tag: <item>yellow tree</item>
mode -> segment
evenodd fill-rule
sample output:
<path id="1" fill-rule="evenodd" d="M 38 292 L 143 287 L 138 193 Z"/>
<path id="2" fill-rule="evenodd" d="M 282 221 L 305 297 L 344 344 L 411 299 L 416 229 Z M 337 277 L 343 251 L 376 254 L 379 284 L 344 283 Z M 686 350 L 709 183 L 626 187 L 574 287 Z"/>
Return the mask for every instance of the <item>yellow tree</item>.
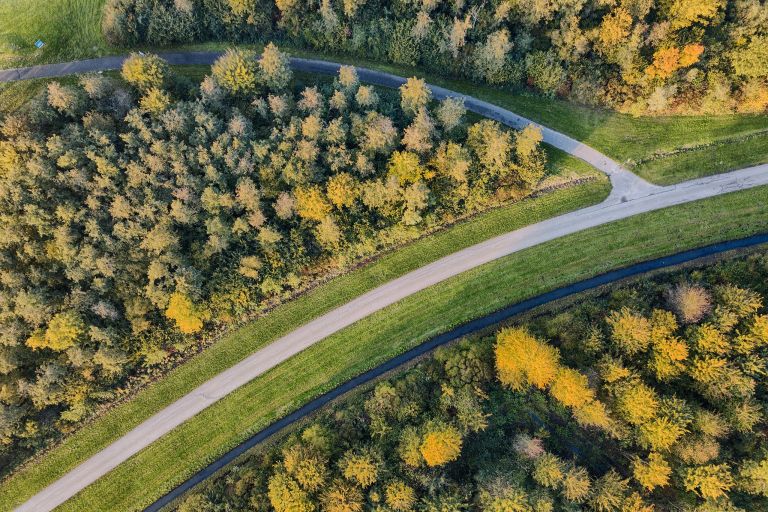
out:
<path id="1" fill-rule="evenodd" d="M 156 55 L 152 54 L 141 55 L 133 53 L 122 65 L 121 75 L 124 80 L 139 89 L 145 91 L 154 88 L 162 88 L 166 80 L 169 73 L 169 69 L 167 63 L 162 59 Z"/>
<path id="2" fill-rule="evenodd" d="M 268 497 L 272 506 L 276 512 L 314 512 L 316 508 L 312 502 L 308 494 L 299 487 L 298 483 L 284 472 L 278 472 L 270 477 L 268 484 Z"/>
<path id="3" fill-rule="evenodd" d="M 550 392 L 553 397 L 567 407 L 577 408 L 582 407 L 594 400 L 594 393 L 588 386 L 587 377 L 574 370 L 569 368 L 561 367 L 557 372 L 550 389 Z"/>
<path id="4" fill-rule="evenodd" d="M 398 512 L 407 512 L 412 510 L 415 504 L 416 498 L 416 494 L 413 488 L 398 479 L 397 481 L 388 483 L 385 489 L 385 501 L 388 507 Z"/>
<path id="5" fill-rule="evenodd" d="M 331 205 L 326 199 L 321 189 L 315 185 L 311 187 L 299 187 L 294 192 L 296 211 L 300 217 L 319 222 L 323 220 L 331 211 Z"/>
<path id="6" fill-rule="evenodd" d="M 667 451 L 688 431 L 684 428 L 666 416 L 660 416 L 640 426 L 638 442 L 643 448 L 650 449 L 654 451 Z"/>
<path id="7" fill-rule="evenodd" d="M 186 294 L 177 291 L 172 294 L 165 312 L 166 317 L 174 321 L 178 329 L 183 333 L 188 334 L 192 334 L 200 331 L 207 316 L 204 311 L 198 308 Z"/>
<path id="8" fill-rule="evenodd" d="M 627 355 L 632 356 L 645 351 L 649 346 L 651 339 L 651 325 L 648 319 L 629 310 L 625 307 L 618 311 L 613 311 L 607 319 L 607 323 L 611 329 L 611 337 L 615 344 Z"/>
<path id="9" fill-rule="evenodd" d="M 41 349 L 45 348 L 57 351 L 63 351 L 75 345 L 84 336 L 87 327 L 78 313 L 70 312 L 63 312 L 55 315 L 50 321 L 46 329 L 37 331 L 27 340 L 26 345 L 33 349 Z"/>
<path id="10" fill-rule="evenodd" d="M 349 173 L 341 172 L 331 177 L 326 186 L 326 191 L 328 198 L 334 206 L 338 208 L 345 207 L 349 207 L 353 205 L 359 194 L 359 185 L 355 179 Z"/>
<path id="11" fill-rule="evenodd" d="M 591 484 L 590 478 L 588 472 L 582 467 L 571 467 L 566 471 L 562 480 L 562 492 L 564 497 L 569 501 L 576 503 L 581 503 L 585 501 L 590 494 Z"/>
<path id="12" fill-rule="evenodd" d="M 402 110 L 408 115 L 415 116 L 421 109 L 427 105 L 431 97 L 431 93 L 424 80 L 414 77 L 410 77 L 400 88 Z"/>
<path id="13" fill-rule="evenodd" d="M 673 0 L 669 8 L 668 16 L 670 20 L 672 29 L 676 30 L 686 28 L 696 23 L 706 25 L 716 15 L 718 10 L 725 4 L 724 0 Z"/>
<path id="14" fill-rule="evenodd" d="M 348 451 L 342 458 L 340 462 L 340 468 L 344 477 L 359 484 L 363 489 L 371 486 L 377 481 L 378 475 L 378 464 L 373 455 L 369 452 L 362 452 Z"/>
<path id="15" fill-rule="evenodd" d="M 428 466 L 439 466 L 455 460 L 460 456 L 463 441 L 460 432 L 453 426 L 438 423 L 434 423 L 427 426 L 425 434 L 423 435 L 420 447 L 420 451 Z"/>
<path id="16" fill-rule="evenodd" d="M 725 496 L 735 483 L 728 464 L 711 464 L 687 469 L 685 474 L 684 483 L 685 489 L 693 492 L 705 499 L 712 500 Z"/>
<path id="17" fill-rule="evenodd" d="M 364 504 L 364 497 L 362 491 L 357 487 L 343 480 L 334 480 L 322 495 L 323 510 L 327 512 L 359 512 L 363 510 Z"/>
<path id="18" fill-rule="evenodd" d="M 548 488 L 555 489 L 560 486 L 564 477 L 564 464 L 556 455 L 549 453 L 545 453 L 536 459 L 534 463 L 534 467 L 532 475 L 534 480 L 539 484 Z"/>
<path id="19" fill-rule="evenodd" d="M 657 487 L 661 487 L 666 486 L 669 482 L 669 477 L 671 473 L 671 468 L 664 458 L 659 453 L 650 453 L 647 460 L 635 459 L 632 464 L 633 474 L 636 480 L 645 488 L 650 491 Z"/>
<path id="20" fill-rule="evenodd" d="M 634 425 L 639 425 L 648 422 L 656 416 L 658 409 L 658 397 L 654 390 L 638 380 L 632 380 L 622 384 L 617 390 L 616 408 L 621 415 L 630 423 Z"/>
<path id="21" fill-rule="evenodd" d="M 757 494 L 768 497 L 768 457 L 758 461 L 748 461 L 742 466 L 739 473 L 740 487 L 750 494 Z"/>
<path id="22" fill-rule="evenodd" d="M 495 350 L 497 374 L 502 384 L 515 390 L 521 390 L 528 386 L 533 386 L 543 389 L 553 381 L 559 368 L 559 353 L 556 348 L 538 340 L 524 329 L 518 328 L 503 329 L 497 336 Z"/>
<path id="23" fill-rule="evenodd" d="M 257 67 L 255 54 L 253 51 L 237 49 L 228 49 L 225 54 L 216 60 L 212 67 L 212 74 L 217 84 L 223 89 L 231 94 L 240 95 L 246 95 L 255 92 L 258 85 Z"/>

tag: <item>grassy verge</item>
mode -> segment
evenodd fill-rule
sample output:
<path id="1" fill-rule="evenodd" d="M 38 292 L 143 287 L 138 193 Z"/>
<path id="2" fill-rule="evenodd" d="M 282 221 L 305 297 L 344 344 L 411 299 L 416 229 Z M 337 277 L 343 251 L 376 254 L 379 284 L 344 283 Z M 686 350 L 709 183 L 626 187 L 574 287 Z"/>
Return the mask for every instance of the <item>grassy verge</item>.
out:
<path id="1" fill-rule="evenodd" d="M 750 137 L 738 138 L 734 140 L 727 140 L 704 147 L 651 159 L 631 168 L 635 172 L 649 181 L 665 185 L 701 176 L 725 172 L 752 165 L 762 164 L 768 162 L 768 133 Z"/>
<path id="2" fill-rule="evenodd" d="M 101 36 L 101 16 L 104 0 L 1 0 L 0 5 L 0 67 L 6 68 L 24 66 L 34 64 L 86 58 L 108 54 L 110 49 Z M 37 49 L 34 44 L 38 38 L 46 44 L 41 49 Z"/>
<path id="3" fill-rule="evenodd" d="M 610 192 L 606 178 L 584 184 L 556 191 L 488 212 L 387 254 L 367 266 L 326 283 L 294 301 L 282 305 L 266 316 L 233 332 L 199 355 L 171 372 L 164 378 L 138 393 L 135 398 L 115 408 L 64 440 L 61 444 L 15 473 L 0 484 L 0 510 L 9 510 L 154 413 L 254 351 L 293 329 L 383 283 L 441 257 L 499 234 L 569 211 L 601 201 Z M 574 159 L 561 155 L 563 159 Z"/>
<path id="4" fill-rule="evenodd" d="M 414 295 L 363 320 L 312 347 L 234 392 L 140 453 L 94 484 L 62 507 L 65 511 L 97 510 L 135 510 L 147 504 L 185 477 L 252 433 L 321 392 L 457 324 L 536 294 L 616 267 L 693 247 L 768 230 L 768 187 L 761 187 L 645 214 L 588 230 L 526 250 L 480 267 Z"/>

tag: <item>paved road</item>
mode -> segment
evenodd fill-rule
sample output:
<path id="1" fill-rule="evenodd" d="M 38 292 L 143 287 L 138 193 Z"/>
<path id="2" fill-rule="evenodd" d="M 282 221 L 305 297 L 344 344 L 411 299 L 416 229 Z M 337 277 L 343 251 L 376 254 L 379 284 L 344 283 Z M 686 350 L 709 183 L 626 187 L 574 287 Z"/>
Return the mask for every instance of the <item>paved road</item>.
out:
<path id="1" fill-rule="evenodd" d="M 41 512 L 53 509 L 136 453 L 229 393 L 310 346 L 367 316 L 437 283 L 483 264 L 533 246 L 579 231 L 642 213 L 730 192 L 768 184 L 768 164 L 664 187 L 652 185 L 638 178 L 604 155 L 560 133 L 543 128 L 544 140 L 590 163 L 610 176 L 614 188 L 610 196 L 602 203 L 522 228 L 459 251 L 387 283 L 308 323 L 260 350 L 218 375 L 148 419 L 35 495 L 15 510 Z M 3 72 L 0 79 L 29 78 L 120 67 L 121 58 L 110 58 Z M 458 96 L 465 98 L 468 109 L 515 127 L 523 126 L 531 121 L 497 106 L 437 87 L 431 87 L 435 97 Z M 403 78 L 371 70 L 358 69 L 362 81 L 387 86 L 396 86 L 404 82 Z M 291 59 L 294 69 L 326 73 L 335 72 L 340 65 L 321 61 Z M 212 53 L 170 54 L 165 56 L 172 64 L 209 63 L 219 55 Z"/>

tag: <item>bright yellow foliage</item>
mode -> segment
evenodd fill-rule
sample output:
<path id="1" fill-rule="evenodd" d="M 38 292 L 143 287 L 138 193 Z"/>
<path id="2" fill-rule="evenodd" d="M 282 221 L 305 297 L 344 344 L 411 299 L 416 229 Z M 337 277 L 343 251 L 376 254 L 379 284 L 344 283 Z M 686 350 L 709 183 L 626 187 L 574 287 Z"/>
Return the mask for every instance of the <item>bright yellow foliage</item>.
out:
<path id="1" fill-rule="evenodd" d="M 553 489 L 559 486 L 564 476 L 564 463 L 556 456 L 550 453 L 546 453 L 537 458 L 534 464 L 533 479 L 539 484 Z"/>
<path id="2" fill-rule="evenodd" d="M 654 451 L 665 451 L 670 449 L 687 431 L 679 425 L 675 423 L 666 416 L 661 416 L 641 425 L 639 431 L 639 444 L 644 448 L 650 449 Z"/>
<path id="3" fill-rule="evenodd" d="M 398 480 L 387 484 L 385 491 L 385 500 L 388 507 L 398 512 L 407 512 L 413 509 L 416 499 L 416 494 L 413 488 L 403 482 Z"/>
<path id="4" fill-rule="evenodd" d="M 187 334 L 192 334 L 198 332 L 202 329 L 205 318 L 205 315 L 198 309 L 187 295 L 176 291 L 170 298 L 165 314 L 167 318 L 175 321 L 176 325 L 181 332 Z"/>
<path id="5" fill-rule="evenodd" d="M 632 18 L 629 12 L 623 7 L 619 7 L 609 14 L 604 17 L 599 28 L 598 37 L 602 51 L 611 51 L 615 46 L 623 43 L 629 35 L 632 25 Z"/>
<path id="6" fill-rule="evenodd" d="M 75 345 L 80 338 L 85 334 L 86 325 L 78 314 L 71 312 L 63 312 L 55 315 L 50 321 L 45 331 L 37 331 L 26 341 L 26 345 L 33 349 L 41 349 L 45 348 L 57 351 L 62 351 Z"/>
<path id="7" fill-rule="evenodd" d="M 420 163 L 419 157 L 414 153 L 407 151 L 395 151 L 391 156 L 389 161 L 388 170 L 389 175 L 396 177 L 400 185 L 415 183 L 423 178 L 426 170 Z"/>
<path id="8" fill-rule="evenodd" d="M 623 352 L 630 356 L 643 352 L 648 348 L 651 340 L 651 325 L 649 320 L 642 316 L 635 314 L 626 307 L 617 312 L 613 311 L 606 321 L 611 328 L 612 334 L 612 339 Z"/>
<path id="9" fill-rule="evenodd" d="M 618 390 L 616 405 L 617 409 L 628 422 L 634 425 L 639 425 L 647 422 L 655 417 L 658 409 L 658 400 L 655 391 L 640 381 L 629 382 Z"/>
<path id="10" fill-rule="evenodd" d="M 657 487 L 661 487 L 666 486 L 669 482 L 669 477 L 671 473 L 671 467 L 659 453 L 650 453 L 647 462 L 637 458 L 633 463 L 633 473 L 636 480 L 649 491 Z"/>
<path id="11" fill-rule="evenodd" d="M 724 0 L 674 0 L 671 5 L 669 11 L 669 17 L 671 21 L 671 27 L 676 30 L 688 27 L 695 23 L 705 24 L 714 17 L 720 7 L 724 5 Z"/>
<path id="12" fill-rule="evenodd" d="M 328 488 L 322 496 L 323 508 L 324 512 L 362 512 L 364 504 L 364 497 L 362 492 L 358 487 L 354 486 L 349 483 L 342 480 L 336 480 L 330 484 Z"/>
<path id="13" fill-rule="evenodd" d="M 121 72 L 122 78 L 127 82 L 142 90 L 148 90 L 152 88 L 162 88 L 168 72 L 168 67 L 167 63 L 156 55 L 152 54 L 142 55 L 136 54 L 132 54 L 123 64 Z"/>
<path id="14" fill-rule="evenodd" d="M 499 380 L 505 385 L 515 390 L 521 390 L 528 386 L 534 386 L 542 390 L 552 382 L 559 368 L 559 352 L 553 347 L 544 342 L 538 340 L 523 329 L 517 328 L 503 329 L 498 335 L 495 348 L 496 364 Z"/>
<path id="15" fill-rule="evenodd" d="M 319 222 L 323 220 L 331 211 L 331 205 L 326 199 L 321 189 L 317 185 L 309 188 L 305 187 L 297 188 L 294 193 L 296 203 L 295 207 L 298 215 L 305 219 L 312 220 Z"/>
<path id="16" fill-rule="evenodd" d="M 460 432 L 454 427 L 447 425 L 433 425 L 426 433 L 423 438 L 420 448 L 421 453 L 428 466 L 439 466 L 455 460 L 460 456 L 463 441 Z"/>
<path id="17" fill-rule="evenodd" d="M 727 464 L 720 464 L 716 465 L 706 465 L 687 469 L 684 481 L 685 489 L 693 492 L 705 499 L 717 499 L 725 495 L 735 484 L 730 468 Z"/>
<path id="18" fill-rule="evenodd" d="M 575 370 L 563 367 L 561 367 L 557 372 L 550 389 L 551 395 L 557 400 L 566 406 L 575 408 L 582 407 L 594 399 L 594 393 L 588 386 L 587 378 Z"/>
<path id="19" fill-rule="evenodd" d="M 369 487 L 375 483 L 378 477 L 378 466 L 372 455 L 367 453 L 359 453 L 347 452 L 340 463 L 343 476 L 349 480 L 357 482 L 361 487 L 365 488 Z"/>

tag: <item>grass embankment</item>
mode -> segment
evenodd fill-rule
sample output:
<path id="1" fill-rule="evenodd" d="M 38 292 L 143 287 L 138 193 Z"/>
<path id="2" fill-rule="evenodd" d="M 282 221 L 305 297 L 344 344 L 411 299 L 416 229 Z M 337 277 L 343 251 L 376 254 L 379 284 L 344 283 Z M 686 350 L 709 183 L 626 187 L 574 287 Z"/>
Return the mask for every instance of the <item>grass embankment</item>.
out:
<path id="1" fill-rule="evenodd" d="M 67 511 L 98 510 L 133 510 L 145 506 L 175 484 L 251 434 L 320 393 L 366 369 L 372 367 L 434 335 L 460 323 L 537 294 L 620 266 L 698 246 L 768 230 L 768 186 L 644 214 L 595 228 L 535 247 L 485 265 L 414 295 L 367 318 L 317 344 L 229 395 L 110 473 L 61 508 Z M 254 327 L 253 334 L 264 332 L 262 326 Z"/>
<path id="2" fill-rule="evenodd" d="M 280 306 L 262 318 L 233 332 L 159 381 L 138 393 L 135 398 L 116 407 L 67 438 L 59 445 L 0 484 L 0 510 L 9 510 L 162 408 L 251 353 L 297 327 L 383 283 L 446 255 L 489 238 L 550 217 L 597 203 L 606 197 L 609 191 L 608 180 L 601 175 L 598 180 L 545 194 L 540 197 L 493 210 L 384 255 L 369 265 L 321 285 L 300 298 Z M 563 167 L 568 160 L 572 163 L 568 168 L 575 171 L 586 164 L 559 153 L 557 166 Z M 585 171 L 594 172 L 586 166 Z"/>
<path id="3" fill-rule="evenodd" d="M 87 58 L 105 55 L 111 52 L 101 34 L 101 17 L 104 0 L 1 0 L 0 5 L 0 68 L 20 67 L 35 64 Z M 38 50 L 34 44 L 40 38 L 46 45 Z"/>

